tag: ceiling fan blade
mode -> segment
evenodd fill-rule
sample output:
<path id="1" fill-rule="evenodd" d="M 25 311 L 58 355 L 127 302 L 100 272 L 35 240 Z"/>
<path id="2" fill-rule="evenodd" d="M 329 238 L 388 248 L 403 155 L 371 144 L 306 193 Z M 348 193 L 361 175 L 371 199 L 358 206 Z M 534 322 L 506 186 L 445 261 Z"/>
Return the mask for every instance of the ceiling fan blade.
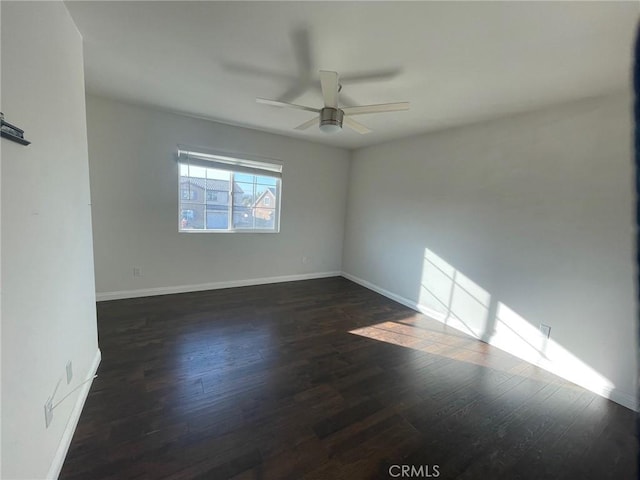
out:
<path id="1" fill-rule="evenodd" d="M 256 102 L 259 103 L 279 107 L 284 107 L 302 110 L 314 112 L 318 114 L 320 110 L 315 108 L 306 106 L 288 103 L 279 101 L 260 98 L 256 98 Z"/>
<path id="2" fill-rule="evenodd" d="M 371 113 L 387 112 L 407 110 L 409 109 L 409 102 L 400 102 L 398 103 L 394 103 L 362 106 L 346 107 L 342 109 L 345 116 L 350 115 L 370 114 Z"/>
<path id="3" fill-rule="evenodd" d="M 314 117 L 314 118 L 295 127 L 296 130 L 305 130 L 314 125 L 318 125 L 319 123 L 319 117 Z"/>
<path id="4" fill-rule="evenodd" d="M 329 71 L 320 71 L 320 78 L 322 90 L 324 101 L 326 107 L 337 108 L 338 102 L 338 76 L 337 72 Z"/>
<path id="5" fill-rule="evenodd" d="M 361 134 L 366 134 L 371 132 L 371 130 L 365 126 L 358 122 L 350 118 L 345 116 L 343 119 L 343 124 L 346 125 L 357 132 Z"/>

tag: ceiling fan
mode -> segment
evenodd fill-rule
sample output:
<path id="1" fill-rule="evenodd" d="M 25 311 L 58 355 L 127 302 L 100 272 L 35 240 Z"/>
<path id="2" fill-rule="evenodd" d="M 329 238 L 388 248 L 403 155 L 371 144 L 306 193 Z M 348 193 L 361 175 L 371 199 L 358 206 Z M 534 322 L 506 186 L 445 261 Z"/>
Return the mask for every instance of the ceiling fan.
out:
<path id="1" fill-rule="evenodd" d="M 318 123 L 321 132 L 330 133 L 342 130 L 343 123 L 360 134 L 365 134 L 372 131 L 368 128 L 350 117 L 356 115 L 407 110 L 409 109 L 409 103 L 405 102 L 359 106 L 355 106 L 340 108 L 338 104 L 338 94 L 341 89 L 337 72 L 329 71 L 320 71 L 320 80 L 324 103 L 324 108 L 316 108 L 279 101 L 260 98 L 255 99 L 259 103 L 281 107 L 310 111 L 320 115 L 296 127 L 295 130 L 304 130 Z"/>

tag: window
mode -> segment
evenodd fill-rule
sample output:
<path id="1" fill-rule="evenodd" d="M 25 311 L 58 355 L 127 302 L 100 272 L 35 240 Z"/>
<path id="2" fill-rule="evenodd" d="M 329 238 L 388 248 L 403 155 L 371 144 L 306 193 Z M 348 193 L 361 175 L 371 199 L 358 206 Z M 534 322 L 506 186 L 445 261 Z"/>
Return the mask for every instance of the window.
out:
<path id="1" fill-rule="evenodd" d="M 186 184 L 188 185 L 183 186 L 186 187 L 181 190 L 181 196 L 182 200 L 196 200 L 197 196 L 197 193 L 195 189 L 193 190 L 190 189 L 190 185 Z"/>
<path id="2" fill-rule="evenodd" d="M 281 172 L 283 168 L 280 164 L 205 152 L 179 147 L 178 153 L 179 165 L 179 232 L 279 232 L 280 222 Z"/>

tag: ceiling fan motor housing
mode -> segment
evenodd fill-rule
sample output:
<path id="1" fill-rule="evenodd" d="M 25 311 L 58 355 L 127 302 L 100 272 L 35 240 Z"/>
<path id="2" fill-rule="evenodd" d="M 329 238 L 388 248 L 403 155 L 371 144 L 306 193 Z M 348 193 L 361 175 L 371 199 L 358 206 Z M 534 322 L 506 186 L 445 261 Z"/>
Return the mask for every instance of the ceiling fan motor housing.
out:
<path id="1" fill-rule="evenodd" d="M 329 107 L 324 107 L 320 112 L 320 129 L 328 132 L 340 130 L 342 127 L 343 122 L 344 112 L 340 109 Z"/>

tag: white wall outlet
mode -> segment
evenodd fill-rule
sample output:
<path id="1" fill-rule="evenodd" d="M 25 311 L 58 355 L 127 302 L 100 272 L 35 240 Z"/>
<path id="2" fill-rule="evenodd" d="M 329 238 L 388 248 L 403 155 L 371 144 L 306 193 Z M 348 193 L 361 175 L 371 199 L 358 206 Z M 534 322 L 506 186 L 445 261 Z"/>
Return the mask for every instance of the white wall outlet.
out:
<path id="1" fill-rule="evenodd" d="M 550 336 L 551 327 L 547 325 L 541 323 L 539 328 L 541 333 L 544 338 L 549 338 Z"/>
<path id="2" fill-rule="evenodd" d="M 67 383 L 68 385 L 70 383 L 73 377 L 72 365 L 72 361 L 70 360 L 69 360 L 66 365 L 66 369 Z"/>
<path id="3" fill-rule="evenodd" d="M 53 418 L 53 406 L 52 402 L 53 400 L 52 398 L 48 398 L 44 405 L 45 419 L 45 424 L 46 428 L 48 428 Z"/>
<path id="4" fill-rule="evenodd" d="M 136 277 L 141 277 L 142 275 L 142 269 L 139 267 L 133 267 L 133 276 Z"/>
<path id="5" fill-rule="evenodd" d="M 309 257 L 307 256 L 302 256 L 301 260 L 303 264 L 307 264 L 309 261 Z"/>

